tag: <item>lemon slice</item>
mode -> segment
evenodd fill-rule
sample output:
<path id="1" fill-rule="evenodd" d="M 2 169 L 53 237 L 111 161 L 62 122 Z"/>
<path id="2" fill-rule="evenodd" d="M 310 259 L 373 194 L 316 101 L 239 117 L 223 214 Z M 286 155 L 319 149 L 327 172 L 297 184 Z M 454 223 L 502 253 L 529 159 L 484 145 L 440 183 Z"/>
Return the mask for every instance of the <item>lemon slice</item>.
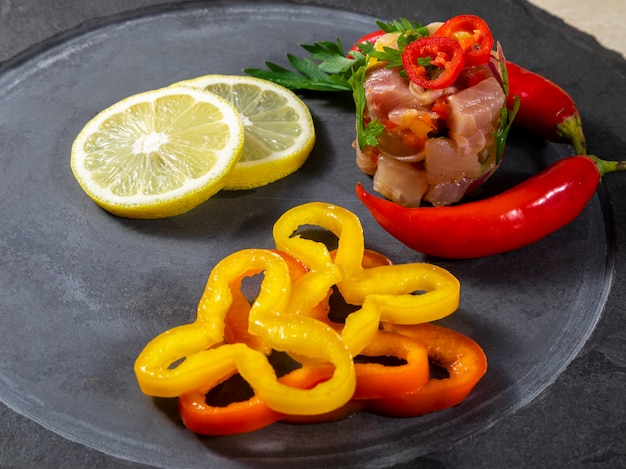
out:
<path id="1" fill-rule="evenodd" d="M 167 87 L 130 96 L 102 111 L 86 124 L 74 141 L 71 153 L 71 168 L 77 181 L 90 198 L 104 209 L 118 216 L 133 218 L 160 218 L 181 214 L 205 201 L 221 189 L 243 151 L 244 135 L 242 122 L 238 112 L 230 102 L 212 93 L 187 87 Z"/>
<path id="2" fill-rule="evenodd" d="M 269 184 L 294 172 L 302 166 L 312 150 L 315 142 L 315 132 L 310 112 L 307 106 L 291 91 L 270 81 L 247 76 L 207 75 L 176 83 L 174 86 L 188 86 L 209 91 L 217 94 L 234 104 L 241 116 L 245 129 L 244 150 L 242 156 L 227 180 L 224 189 L 231 190 L 246 190 Z"/>

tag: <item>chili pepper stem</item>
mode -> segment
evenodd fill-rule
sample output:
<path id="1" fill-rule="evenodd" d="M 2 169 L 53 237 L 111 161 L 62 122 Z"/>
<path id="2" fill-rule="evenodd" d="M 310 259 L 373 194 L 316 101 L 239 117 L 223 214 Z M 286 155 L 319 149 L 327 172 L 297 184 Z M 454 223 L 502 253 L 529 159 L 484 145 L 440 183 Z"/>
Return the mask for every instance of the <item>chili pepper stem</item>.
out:
<path id="1" fill-rule="evenodd" d="M 586 140 L 583 131 L 581 119 L 579 114 L 575 113 L 564 120 L 556 126 L 556 130 L 559 135 L 566 140 L 574 147 L 576 154 L 585 155 L 587 152 Z"/>
<path id="2" fill-rule="evenodd" d="M 594 155 L 588 155 L 595 163 L 597 165 L 602 176 L 607 173 L 626 170 L 626 160 L 618 161 L 609 160 L 605 160 L 601 159 Z"/>

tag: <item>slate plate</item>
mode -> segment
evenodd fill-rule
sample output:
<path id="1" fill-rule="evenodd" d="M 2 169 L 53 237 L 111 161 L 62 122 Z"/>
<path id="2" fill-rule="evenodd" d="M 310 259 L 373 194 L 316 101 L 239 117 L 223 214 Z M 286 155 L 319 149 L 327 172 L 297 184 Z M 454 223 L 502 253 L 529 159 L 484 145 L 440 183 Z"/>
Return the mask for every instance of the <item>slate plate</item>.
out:
<path id="1" fill-rule="evenodd" d="M 121 220 L 98 209 L 81 191 L 69 171 L 69 149 L 77 132 L 95 113 L 127 95 L 207 73 L 239 74 L 244 67 L 262 65 L 262 60 L 283 61 L 285 52 L 301 53 L 298 44 L 339 37 L 348 45 L 375 26 L 373 17 L 330 9 L 257 3 L 153 9 L 79 32 L 4 67 L 0 74 L 0 208 L 3 222 L 0 228 L 0 313 L 6 338 L 0 343 L 0 399 L 10 407 L 62 436 L 120 458 L 163 467 L 190 467 L 254 465 L 341 464 L 357 460 L 373 466 L 408 460 L 482 430 L 525 404 L 551 384 L 584 344 L 603 309 L 611 279 L 614 252 L 605 202 L 597 196 L 571 225 L 530 247 L 492 258 L 460 262 L 429 259 L 401 246 L 378 227 L 353 195 L 355 182 L 372 183 L 356 169 L 351 143 L 353 138 L 353 109 L 350 96 L 303 95 L 313 114 L 318 134 L 318 145 L 303 168 L 286 179 L 255 191 L 222 193 L 186 215 L 161 221 Z M 489 359 L 489 372 L 466 401 L 454 409 L 414 419 L 388 419 L 364 413 L 337 423 L 302 427 L 278 424 L 252 434 L 221 438 L 200 438 L 186 431 L 178 421 L 173 400 L 154 400 L 139 393 L 132 370 L 133 361 L 146 342 L 163 330 L 193 320 L 196 305 L 212 266 L 231 251 L 248 247 L 272 247 L 271 226 L 285 209 L 312 200 L 331 202 L 352 210 L 363 220 L 367 246 L 382 251 L 397 262 L 430 261 L 452 270 L 463 286 L 460 310 L 441 323 L 471 336 L 483 346 Z M 485 190 L 495 194 L 568 153 L 569 149 L 514 132 L 507 149 L 506 162 Z"/>

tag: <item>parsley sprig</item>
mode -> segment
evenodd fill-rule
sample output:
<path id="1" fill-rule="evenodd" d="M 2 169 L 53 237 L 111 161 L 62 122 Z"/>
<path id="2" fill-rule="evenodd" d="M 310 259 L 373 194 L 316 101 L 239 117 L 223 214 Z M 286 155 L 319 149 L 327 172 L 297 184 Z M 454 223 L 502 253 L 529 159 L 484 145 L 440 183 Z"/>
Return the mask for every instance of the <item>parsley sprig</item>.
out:
<path id="1" fill-rule="evenodd" d="M 309 53 L 309 57 L 300 58 L 288 53 L 287 58 L 294 71 L 290 70 L 271 62 L 265 62 L 267 70 L 252 68 L 244 69 L 244 72 L 252 76 L 269 80 L 293 90 L 332 91 L 351 91 L 350 78 L 356 70 L 365 64 L 365 58 L 362 54 L 354 59 L 349 58 L 343 50 L 341 42 L 338 38 L 336 42 L 322 41 L 311 44 L 300 44 Z"/>

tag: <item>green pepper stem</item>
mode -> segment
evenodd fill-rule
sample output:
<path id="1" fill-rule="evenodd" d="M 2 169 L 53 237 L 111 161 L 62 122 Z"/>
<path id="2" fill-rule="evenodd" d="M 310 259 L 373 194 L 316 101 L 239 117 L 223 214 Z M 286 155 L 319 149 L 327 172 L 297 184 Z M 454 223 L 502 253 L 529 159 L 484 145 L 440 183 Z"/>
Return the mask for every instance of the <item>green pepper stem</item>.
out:
<path id="1" fill-rule="evenodd" d="M 587 153 L 586 140 L 583 131 L 581 119 L 579 114 L 575 113 L 564 120 L 559 124 L 556 127 L 557 134 L 569 142 L 574 147 L 576 154 L 583 155 Z"/>
<path id="2" fill-rule="evenodd" d="M 626 170 L 626 161 L 619 161 L 605 160 L 601 159 L 594 155 L 588 155 L 595 163 L 598 167 L 602 176 L 607 173 Z"/>

